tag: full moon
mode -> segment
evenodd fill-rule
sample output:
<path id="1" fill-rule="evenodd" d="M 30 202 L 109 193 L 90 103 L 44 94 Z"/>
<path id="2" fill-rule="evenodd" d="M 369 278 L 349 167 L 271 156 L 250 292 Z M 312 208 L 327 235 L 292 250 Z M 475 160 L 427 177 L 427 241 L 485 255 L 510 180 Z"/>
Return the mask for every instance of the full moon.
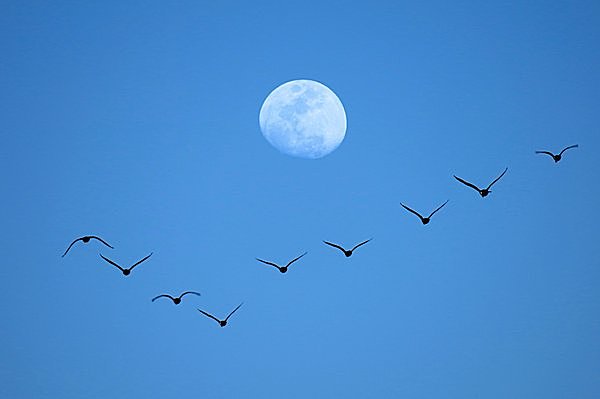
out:
<path id="1" fill-rule="evenodd" d="M 318 82 L 310 80 L 293 80 L 279 86 L 268 95 L 261 108 L 259 116 L 260 127 L 263 135 L 271 145 L 286 154 L 303 158 L 315 159 L 323 157 L 336 149 L 341 143 L 345 136 L 347 123 L 344 108 L 341 102 L 334 92 L 324 85 Z"/>

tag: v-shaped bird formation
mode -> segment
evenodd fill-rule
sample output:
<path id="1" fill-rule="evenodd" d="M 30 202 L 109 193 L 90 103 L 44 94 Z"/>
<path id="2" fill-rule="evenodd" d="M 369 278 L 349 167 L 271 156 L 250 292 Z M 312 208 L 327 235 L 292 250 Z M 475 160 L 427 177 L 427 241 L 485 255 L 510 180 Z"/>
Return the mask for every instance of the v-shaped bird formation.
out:
<path id="1" fill-rule="evenodd" d="M 505 168 L 491 183 L 484 188 L 481 188 L 474 184 L 460 177 L 453 175 L 456 180 L 464 185 L 473 189 L 483 198 L 487 197 L 492 191 L 491 189 L 498 181 L 504 177 L 509 168 Z M 129 276 L 133 269 L 145 262 L 153 255 L 153 251 L 149 254 L 128 267 L 124 267 L 100 253 L 101 259 L 120 270 L 124 276 Z M 425 216 L 403 203 L 399 203 L 405 210 L 418 217 L 422 224 L 426 225 L 430 223 L 433 216 L 445 207 L 449 200 L 448 199 L 426 216 Z M 62 257 L 66 256 L 75 244 L 81 241 L 84 244 L 88 244 L 93 240 L 98 242 L 108 248 L 113 249 L 115 248 L 102 238 L 96 235 L 87 235 L 75 239 L 69 244 Z M 374 239 L 370 238 L 354 245 L 351 249 L 347 249 L 339 244 L 329 241 L 322 240 L 324 244 L 332 248 L 339 250 L 346 258 L 350 258 L 356 250 Z M 309 253 L 305 252 L 300 255 L 292 259 L 283 266 L 271 261 L 255 258 L 259 263 L 276 268 L 282 274 L 287 273 L 290 267 Z M 170 300 L 176 305 L 181 304 L 184 296 L 188 295 L 201 296 L 200 292 L 192 291 L 185 291 L 178 296 L 173 296 L 169 294 L 160 294 L 151 299 L 152 303 L 161 298 L 165 298 Z M 243 305 L 243 301 L 229 313 L 224 319 L 220 319 L 205 311 L 197 308 L 200 313 L 208 318 L 212 319 L 218 323 L 220 327 L 226 327 L 230 318 Z M 557 154 L 547 151 L 535 151 L 536 154 L 545 154 L 550 156 L 556 164 L 562 159 L 562 155 L 569 149 L 578 148 L 578 143 L 564 148 Z"/>

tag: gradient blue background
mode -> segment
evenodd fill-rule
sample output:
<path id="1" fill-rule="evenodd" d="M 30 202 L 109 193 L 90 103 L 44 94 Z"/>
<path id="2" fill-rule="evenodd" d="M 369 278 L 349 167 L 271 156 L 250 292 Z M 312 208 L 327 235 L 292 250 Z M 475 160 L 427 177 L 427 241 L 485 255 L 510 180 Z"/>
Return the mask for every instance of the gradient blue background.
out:
<path id="1" fill-rule="evenodd" d="M 93 4 L 8 1 L 0 12 L 1 246 L 0 396 L 7 398 L 133 398 L 197 397 L 212 398 L 598 398 L 600 394 L 600 248 L 598 241 L 600 86 L 600 5 L 597 1 L 461 2 L 366 2 L 352 5 L 347 1 L 147 2 Z M 257 114 L 266 95 L 279 84 L 297 78 L 317 79 L 337 93 L 347 110 L 348 129 L 345 141 L 334 153 L 320 160 L 299 160 L 278 153 L 260 135 Z M 452 173 L 484 186 L 508 165 L 509 171 L 486 200 L 453 180 Z M 98 252 L 127 265 L 154 251 L 154 256 L 126 278 L 99 258 Z M 448 198 L 450 203 L 426 227 L 399 206 L 400 201 L 426 213 Z M 95 243 L 75 246 L 66 258 L 60 256 L 72 238 L 98 233 L 116 247 L 112 251 Z M 176 292 L 199 289 L 203 297 L 189 297 L 179 306 L 149 300 L 161 292 Z M 375 239 L 349 259 L 322 244 L 324 239 L 350 246 L 371 236 Z M 223 329 L 194 310 L 198 306 L 221 317 L 243 300 L 245 304 Z M 284 275 L 253 260 L 257 257 L 283 263 L 305 251 L 310 252 Z M 534 150 L 555 150 L 579 142 L 559 165 Z"/>

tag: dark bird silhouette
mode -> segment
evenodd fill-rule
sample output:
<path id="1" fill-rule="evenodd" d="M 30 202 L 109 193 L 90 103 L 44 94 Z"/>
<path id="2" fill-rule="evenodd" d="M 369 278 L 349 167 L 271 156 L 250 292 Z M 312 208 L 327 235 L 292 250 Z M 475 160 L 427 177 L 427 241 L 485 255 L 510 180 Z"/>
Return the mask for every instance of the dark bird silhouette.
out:
<path id="1" fill-rule="evenodd" d="M 243 304 L 243 302 L 239 305 L 232 311 L 229 314 L 224 320 L 220 320 L 212 315 L 202 310 L 198 309 L 197 310 L 206 316 L 218 322 L 221 327 L 225 327 L 227 324 L 228 320 Z"/>
<path id="2" fill-rule="evenodd" d="M 280 266 L 272 262 L 270 262 L 257 258 L 256 259 L 256 260 L 265 264 L 268 265 L 276 267 L 281 273 L 286 273 L 290 265 L 298 260 L 307 254 L 307 252 L 306 252 L 301 255 L 297 257 L 289 262 L 284 266 Z"/>
<path id="3" fill-rule="evenodd" d="M 68 247 L 67 249 L 62 256 L 63 257 L 68 253 L 71 248 L 76 242 L 81 241 L 84 243 L 88 243 L 91 239 L 95 239 L 101 242 L 108 247 L 112 249 L 114 249 L 114 247 L 113 247 L 101 238 L 97 236 L 84 236 L 74 240 Z"/>
<path id="4" fill-rule="evenodd" d="M 326 241 L 322 241 L 326 244 L 342 251 L 346 257 L 350 257 L 352 255 L 353 251 L 357 249 L 359 247 L 367 243 L 372 240 L 372 238 L 355 245 L 352 249 L 348 250 L 347 250 L 340 246 L 336 244 Z"/>
<path id="5" fill-rule="evenodd" d="M 578 148 L 578 144 L 577 144 L 566 147 L 560 153 L 556 154 L 554 154 L 548 151 L 535 151 L 536 154 L 546 154 L 552 157 L 555 163 L 559 162 L 562 159 L 562 155 L 566 150 L 574 148 Z"/>
<path id="6" fill-rule="evenodd" d="M 503 177 L 506 172 L 507 172 L 508 168 L 504 168 L 506 169 L 493 181 L 486 187 L 488 188 L 481 189 L 476 186 L 475 185 L 464 180 L 454 175 L 454 178 L 460 182 L 478 191 L 481 196 L 481 197 L 485 197 L 491 192 L 490 188 L 501 178 Z"/>
<path id="7" fill-rule="evenodd" d="M 405 205 L 401 203 L 401 205 L 403 208 L 419 217 L 423 225 L 425 225 L 429 223 L 432 216 L 448 203 L 449 199 L 431 213 L 428 217 L 424 217 L 414 210 Z"/>
<path id="8" fill-rule="evenodd" d="M 119 265 L 113 261 L 100 254 L 101 257 L 107 262 L 121 270 L 124 275 L 127 276 L 131 273 L 132 269 L 146 260 L 154 253 L 151 253 L 145 257 L 134 264 L 130 267 L 128 268 L 124 268 Z"/>
<path id="9" fill-rule="evenodd" d="M 168 294 L 164 294 L 157 296 L 152 299 L 152 303 L 153 302 L 159 298 L 164 297 L 170 298 L 173 302 L 176 305 L 180 304 L 183 296 L 187 295 L 188 294 L 193 294 L 199 296 L 201 296 L 201 294 L 197 292 L 190 291 L 186 291 L 177 297 L 172 297 L 172 296 Z"/>

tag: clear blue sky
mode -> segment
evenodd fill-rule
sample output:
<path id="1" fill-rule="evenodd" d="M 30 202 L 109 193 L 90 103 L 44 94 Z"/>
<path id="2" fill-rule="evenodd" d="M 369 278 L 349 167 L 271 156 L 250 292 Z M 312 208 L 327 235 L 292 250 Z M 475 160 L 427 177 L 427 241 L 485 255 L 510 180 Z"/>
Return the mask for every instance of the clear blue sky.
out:
<path id="1" fill-rule="evenodd" d="M 178 396 L 213 398 L 599 398 L 600 392 L 600 250 L 598 239 L 600 88 L 600 5 L 597 1 L 461 2 L 278 2 L 98 2 L 94 4 L 8 1 L 0 13 L 1 259 L 0 397 L 10 398 L 161 398 Z M 319 80 L 337 93 L 347 110 L 347 138 L 334 153 L 317 161 L 282 156 L 265 141 L 258 127 L 258 111 L 266 95 L 282 82 L 300 78 Z M 485 200 L 452 179 L 452 173 L 483 185 L 508 166 L 510 170 Z M 99 258 L 98 252 L 127 265 L 154 251 L 153 257 L 126 278 Z M 75 246 L 66 258 L 60 256 L 73 237 L 98 233 L 116 247 L 111 251 L 95 243 Z M 400 201 L 426 213 L 447 199 L 451 202 L 426 227 L 399 206 Z M 375 239 L 348 259 L 321 243 L 328 239 L 348 246 L 370 237 Z M 189 297 L 179 306 L 149 299 L 163 292 L 176 293 L 188 289 L 201 291 L 202 297 Z M 283 263 L 305 251 L 309 253 L 284 275 L 253 260 L 257 257 Z M 195 311 L 197 306 L 221 317 L 243 301 L 244 305 L 224 329 Z M 557 165 L 534 150 L 556 150 L 573 143 L 581 144 Z"/>

